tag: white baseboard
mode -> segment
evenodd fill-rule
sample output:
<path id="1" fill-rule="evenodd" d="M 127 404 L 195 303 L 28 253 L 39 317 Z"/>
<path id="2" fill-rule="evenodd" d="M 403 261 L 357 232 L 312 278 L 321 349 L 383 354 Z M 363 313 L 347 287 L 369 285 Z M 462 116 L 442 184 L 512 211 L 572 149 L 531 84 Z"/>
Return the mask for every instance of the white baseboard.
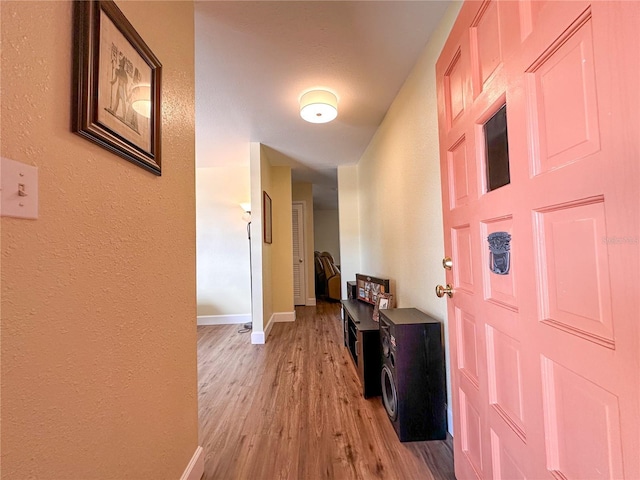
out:
<path id="1" fill-rule="evenodd" d="M 197 316 L 197 325 L 218 325 L 235 324 L 239 324 L 250 323 L 252 320 L 250 314 L 231 314 L 227 315 L 215 315 Z"/>
<path id="2" fill-rule="evenodd" d="M 260 332 L 252 331 L 251 336 L 251 344 L 265 344 L 265 333 L 264 331 Z"/>
<path id="3" fill-rule="evenodd" d="M 273 319 L 274 317 L 272 313 L 271 317 L 265 327 L 264 325 L 263 331 L 257 331 L 253 330 L 251 334 L 251 344 L 265 344 L 266 339 L 271 329 L 273 324 Z"/>
<path id="4" fill-rule="evenodd" d="M 276 313 L 272 314 L 264 329 L 264 330 L 265 342 L 275 322 L 275 314 Z"/>
<path id="5" fill-rule="evenodd" d="M 316 298 L 307 298 L 306 302 L 306 306 L 316 306 Z"/>
<path id="6" fill-rule="evenodd" d="M 273 314 L 273 321 L 274 323 L 285 322 L 295 322 L 296 318 L 296 313 L 297 312 L 294 311 L 290 312 L 278 312 Z"/>
<path id="7" fill-rule="evenodd" d="M 264 344 L 272 328 L 274 323 L 285 322 L 295 322 L 296 316 L 295 311 L 293 312 L 277 312 L 272 314 L 263 331 L 261 332 L 253 331 L 251 335 L 251 344 Z"/>
<path id="8" fill-rule="evenodd" d="M 453 413 L 452 408 L 448 406 L 447 409 L 448 425 L 448 429 L 449 433 L 453 436 L 454 434 L 453 425 L 454 427 L 453 418 Z"/>
<path id="9" fill-rule="evenodd" d="M 195 452 L 185 470 L 179 480 L 200 480 L 204 473 L 204 461 L 203 448 L 200 446 L 198 446 Z"/>

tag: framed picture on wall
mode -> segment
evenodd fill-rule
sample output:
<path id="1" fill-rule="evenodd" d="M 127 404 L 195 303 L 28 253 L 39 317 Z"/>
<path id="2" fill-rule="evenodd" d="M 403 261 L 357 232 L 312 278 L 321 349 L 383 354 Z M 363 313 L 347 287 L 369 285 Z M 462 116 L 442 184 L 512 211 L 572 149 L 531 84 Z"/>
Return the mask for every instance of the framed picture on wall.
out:
<path id="1" fill-rule="evenodd" d="M 263 193 L 263 223 L 264 239 L 264 243 L 271 244 L 272 242 L 272 202 L 270 197 L 265 190 Z"/>
<path id="2" fill-rule="evenodd" d="M 160 144 L 161 63 L 112 0 L 74 1 L 76 19 L 75 30 L 74 85 L 74 132 L 157 175 L 161 175 Z"/>

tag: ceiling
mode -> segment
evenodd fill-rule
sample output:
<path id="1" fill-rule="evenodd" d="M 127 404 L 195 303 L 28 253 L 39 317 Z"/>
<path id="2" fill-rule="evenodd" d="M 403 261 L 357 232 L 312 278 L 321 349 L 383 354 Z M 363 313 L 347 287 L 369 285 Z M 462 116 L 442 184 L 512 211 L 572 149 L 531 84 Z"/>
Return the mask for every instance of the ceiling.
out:
<path id="1" fill-rule="evenodd" d="M 314 208 L 337 208 L 337 166 L 357 163 L 449 4 L 442 1 L 195 1 L 196 55 L 196 167 L 249 164 L 249 142 L 259 142 L 266 146 L 267 155 L 272 165 L 291 165 L 293 180 L 314 183 Z M 338 98 L 338 117 L 330 124 L 310 124 L 299 117 L 299 96 L 312 87 L 324 87 L 336 93 Z"/>

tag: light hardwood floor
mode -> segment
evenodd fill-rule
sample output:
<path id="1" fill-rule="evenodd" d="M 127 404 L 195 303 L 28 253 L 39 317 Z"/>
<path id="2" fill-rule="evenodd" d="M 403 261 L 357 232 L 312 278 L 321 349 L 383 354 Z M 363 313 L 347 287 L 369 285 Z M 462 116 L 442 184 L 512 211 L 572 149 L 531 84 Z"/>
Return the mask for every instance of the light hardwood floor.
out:
<path id="1" fill-rule="evenodd" d="M 199 405 L 200 441 L 205 453 L 205 479 L 442 479 L 454 479 L 451 441 L 400 443 L 389 421 L 379 398 L 364 400 L 354 366 L 342 341 L 339 303 L 321 303 L 316 307 L 297 307 L 297 322 L 275 324 L 265 345 L 250 345 L 249 333 L 238 333 L 238 325 L 198 326 Z"/>

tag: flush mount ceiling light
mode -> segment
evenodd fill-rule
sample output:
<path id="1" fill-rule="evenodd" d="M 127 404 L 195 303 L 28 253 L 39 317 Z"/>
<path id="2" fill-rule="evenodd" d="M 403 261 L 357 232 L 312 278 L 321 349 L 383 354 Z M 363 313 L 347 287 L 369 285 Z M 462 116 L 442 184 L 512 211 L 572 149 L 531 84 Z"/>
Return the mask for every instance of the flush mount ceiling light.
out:
<path id="1" fill-rule="evenodd" d="M 300 98 L 300 114 L 303 119 L 312 123 L 326 123 L 334 120 L 337 116 L 337 96 L 331 92 L 324 90 L 312 90 L 303 94 Z"/>

